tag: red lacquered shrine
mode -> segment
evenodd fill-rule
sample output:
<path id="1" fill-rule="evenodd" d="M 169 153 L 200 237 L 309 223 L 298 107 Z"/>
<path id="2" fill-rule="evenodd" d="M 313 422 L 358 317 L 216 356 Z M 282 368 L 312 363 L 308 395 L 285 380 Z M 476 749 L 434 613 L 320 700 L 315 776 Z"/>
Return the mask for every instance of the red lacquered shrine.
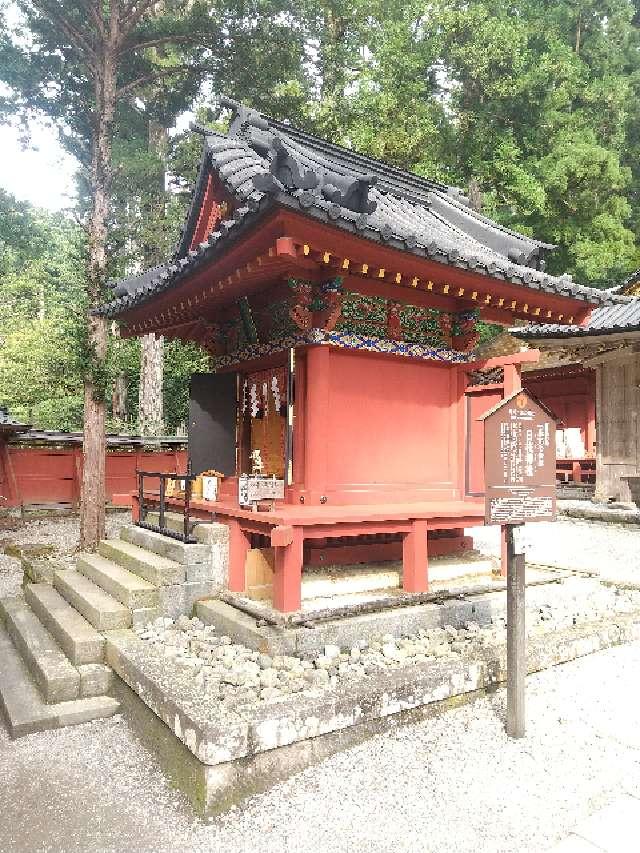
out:
<path id="1" fill-rule="evenodd" d="M 461 191 L 388 166 L 227 101 L 233 115 L 227 136 L 201 128 L 205 148 L 192 204 L 175 256 L 165 264 L 114 285 L 114 299 L 102 312 L 120 322 L 123 337 L 153 333 L 199 343 L 214 358 L 215 370 L 194 380 L 189 442 L 193 474 L 211 467 L 225 474 L 216 502 L 193 501 L 195 510 L 230 525 L 230 591 L 245 591 L 245 559 L 251 543 L 274 547 L 273 606 L 283 612 L 300 609 L 302 566 L 403 558 L 403 589 L 415 593 L 428 589 L 428 556 L 464 548 L 463 528 L 483 523 L 483 439 L 480 415 L 519 386 L 520 362 L 536 360 L 536 351 L 478 362 L 474 356 L 478 318 L 510 326 L 516 318 L 583 324 L 594 306 L 611 297 L 544 272 L 544 253 L 553 247 L 505 229 L 471 209 Z M 263 479 L 274 476 L 282 495 L 263 512 L 239 493 L 239 478 L 252 473 L 257 451 Z"/>

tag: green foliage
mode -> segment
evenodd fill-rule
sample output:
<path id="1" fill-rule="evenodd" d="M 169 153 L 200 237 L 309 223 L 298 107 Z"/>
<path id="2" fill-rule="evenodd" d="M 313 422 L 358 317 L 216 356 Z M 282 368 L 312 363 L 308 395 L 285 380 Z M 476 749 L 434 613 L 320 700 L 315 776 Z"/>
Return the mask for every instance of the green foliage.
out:
<path id="1" fill-rule="evenodd" d="M 132 94 L 119 100 L 113 137 L 113 175 L 107 252 L 110 276 L 118 277 L 164 260 L 173 252 L 183 223 L 201 155 L 201 137 L 189 133 L 163 134 L 182 110 L 194 109 L 197 121 L 214 127 L 218 119 L 216 99 L 223 92 L 272 115 L 420 175 L 465 187 L 473 180 L 481 192 L 484 212 L 503 224 L 558 246 L 548 257 L 548 270 L 571 273 L 578 282 L 600 286 L 611 284 L 640 264 L 640 13 L 630 0 L 402 0 L 304 0 L 294 6 L 281 0 L 200 0 L 187 4 L 170 0 L 156 17 L 143 17 L 134 35 L 138 43 L 163 39 L 161 43 L 129 52 L 119 70 L 120 87 L 143 81 Z M 129 394 L 125 427 L 135 430 L 138 406 L 139 342 L 110 335 L 108 362 L 98 370 L 86 343 L 86 244 L 82 229 L 70 221 L 49 216 L 0 192 L 0 401 L 39 426 L 79 428 L 83 378 L 92 372 L 100 395 L 108 398 L 116 376 L 124 377 Z M 12 32 L 0 14 L 0 118 L 22 121 L 44 112 L 60 130 L 62 142 L 81 162 L 79 220 L 89 208 L 88 168 L 95 96 L 77 52 L 28 0 L 19 0 L 22 33 Z M 169 431 L 185 421 L 189 373 L 207 368 L 209 358 L 193 346 L 172 342 L 165 349 L 165 413 Z M 386 319 L 374 302 L 364 314 L 346 299 L 343 327 L 375 334 Z M 62 0 L 58 4 L 72 23 L 86 27 L 85 5 Z M 273 319 L 274 328 L 291 328 L 284 301 Z M 479 323 L 482 341 L 494 335 L 498 327 Z M 435 317 L 428 318 L 427 328 L 436 335 Z"/>

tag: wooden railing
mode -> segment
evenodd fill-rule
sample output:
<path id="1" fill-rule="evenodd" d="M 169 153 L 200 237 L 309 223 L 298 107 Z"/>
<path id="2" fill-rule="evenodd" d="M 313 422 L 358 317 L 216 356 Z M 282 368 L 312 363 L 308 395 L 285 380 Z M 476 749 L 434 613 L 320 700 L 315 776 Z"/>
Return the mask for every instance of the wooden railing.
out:
<path id="1" fill-rule="evenodd" d="M 190 503 L 191 499 L 192 484 L 196 475 L 158 472 L 137 471 L 138 485 L 139 515 L 138 526 L 178 540 L 185 543 L 192 544 L 196 541 L 191 535 Z M 167 480 L 184 481 L 183 528 L 182 532 L 171 529 L 166 524 L 166 488 Z M 157 526 L 146 521 L 149 510 L 145 498 L 144 479 L 159 479 L 160 483 L 158 498 L 158 509 L 159 517 Z"/>

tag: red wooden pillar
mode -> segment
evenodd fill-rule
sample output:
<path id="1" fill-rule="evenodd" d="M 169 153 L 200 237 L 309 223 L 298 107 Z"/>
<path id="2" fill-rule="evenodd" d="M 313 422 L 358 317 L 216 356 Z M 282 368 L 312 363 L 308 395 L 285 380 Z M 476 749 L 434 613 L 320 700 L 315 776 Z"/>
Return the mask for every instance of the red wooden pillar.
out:
<path id="1" fill-rule="evenodd" d="M 428 588 L 428 546 L 427 542 L 428 526 L 426 520 L 414 520 L 410 532 L 405 535 L 403 541 L 403 589 L 407 592 L 426 592 Z"/>
<path id="2" fill-rule="evenodd" d="M 303 554 L 303 534 L 301 528 L 273 528 L 271 540 L 275 548 L 275 569 L 273 579 L 273 588 L 272 601 L 274 609 L 284 612 L 291 612 L 301 609 L 301 589 Z"/>
<path id="3" fill-rule="evenodd" d="M 310 348 L 307 353 L 305 432 L 306 436 L 305 449 L 305 468 L 304 485 L 314 503 L 319 502 L 319 498 L 326 494 L 327 470 L 327 439 L 326 418 L 329 406 L 329 365 L 330 351 L 328 346 L 317 345 Z"/>
<path id="4" fill-rule="evenodd" d="M 235 519 L 229 519 L 227 523 L 229 527 L 229 587 L 230 591 L 239 592 L 244 592 L 246 586 L 245 565 L 250 543 L 247 534 L 242 530 L 239 522 Z"/>
<path id="5" fill-rule="evenodd" d="M 587 400 L 587 419 L 585 441 L 586 451 L 588 455 L 594 453 L 596 442 L 596 414 L 595 391 L 592 392 L 592 386 L 589 384 L 589 396 Z"/>
<path id="6" fill-rule="evenodd" d="M 72 452 L 73 477 L 72 486 L 72 501 L 74 508 L 79 508 L 81 499 L 82 467 L 82 450 L 74 448 Z"/>
<path id="7" fill-rule="evenodd" d="M 503 383 L 504 385 L 504 397 L 506 398 L 522 388 L 521 377 L 521 365 L 517 364 L 508 364 L 503 367 L 504 375 Z"/>

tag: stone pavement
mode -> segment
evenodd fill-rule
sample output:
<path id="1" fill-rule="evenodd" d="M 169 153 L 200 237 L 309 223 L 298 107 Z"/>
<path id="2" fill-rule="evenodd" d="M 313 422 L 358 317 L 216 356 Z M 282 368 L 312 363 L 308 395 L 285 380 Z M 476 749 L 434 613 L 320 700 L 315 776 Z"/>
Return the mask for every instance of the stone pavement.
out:
<path id="1" fill-rule="evenodd" d="M 548 853 L 596 853 L 600 851 L 607 853 L 636 853 L 640 847 L 640 799 L 625 793 L 607 806 L 596 811 L 587 819 L 578 824 L 568 836 Z"/>

